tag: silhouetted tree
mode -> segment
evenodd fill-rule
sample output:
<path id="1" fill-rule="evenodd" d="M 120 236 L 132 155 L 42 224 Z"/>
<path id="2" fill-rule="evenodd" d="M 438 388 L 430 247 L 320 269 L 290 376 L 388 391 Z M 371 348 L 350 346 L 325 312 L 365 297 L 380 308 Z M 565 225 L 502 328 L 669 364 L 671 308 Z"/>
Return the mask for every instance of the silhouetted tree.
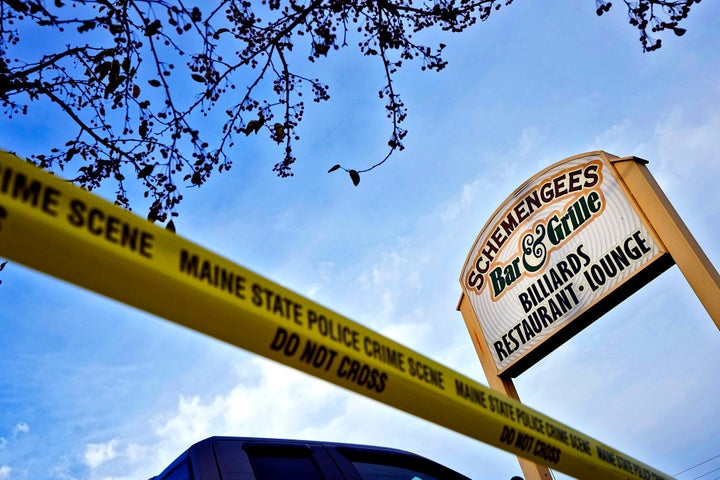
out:
<path id="1" fill-rule="evenodd" d="M 230 169 L 232 146 L 246 135 L 263 133 L 283 148 L 282 158 L 273 168 L 281 178 L 292 175 L 297 128 L 305 112 L 305 97 L 317 102 L 329 100 L 328 86 L 319 79 L 298 74 L 295 65 L 314 61 L 354 42 L 362 54 L 378 60 L 386 78 L 378 93 L 384 103 L 390 127 L 387 156 L 363 171 L 335 165 L 330 171 L 343 169 L 357 185 L 361 173 L 385 162 L 394 151 L 402 149 L 406 130 L 402 127 L 407 111 L 392 78 L 407 61 L 417 61 L 423 70 L 440 71 L 446 66 L 442 44 L 433 47 L 415 42 L 413 35 L 433 27 L 459 33 L 513 1 L 477 0 L 221 0 L 188 5 L 185 0 L 1 0 L 0 9 L 0 101 L 7 117 L 25 114 L 32 103 L 48 99 L 67 116 L 70 134 L 66 145 L 33 155 L 29 159 L 45 169 L 66 169 L 71 161 L 78 163 L 76 183 L 91 190 L 107 180 L 117 182 L 116 203 L 129 208 L 128 182 L 139 180 L 151 203 L 149 218 L 163 222 L 182 198 L 177 185 L 202 185 L 214 171 Z M 652 51 L 662 44 L 653 35 L 668 29 L 682 36 L 679 24 L 698 0 L 625 0 L 630 23 L 638 29 L 643 50 Z M 612 3 L 596 0 L 596 14 L 603 15 Z"/>

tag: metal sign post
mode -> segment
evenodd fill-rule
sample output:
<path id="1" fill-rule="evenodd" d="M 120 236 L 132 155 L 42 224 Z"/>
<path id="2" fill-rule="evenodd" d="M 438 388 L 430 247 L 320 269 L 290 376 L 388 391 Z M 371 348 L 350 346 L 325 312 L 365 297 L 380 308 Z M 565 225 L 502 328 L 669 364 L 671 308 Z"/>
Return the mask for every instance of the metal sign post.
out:
<path id="1" fill-rule="evenodd" d="M 487 343 L 483 340 L 484 336 L 479 322 L 465 294 L 463 294 L 458 305 L 458 309 L 461 313 L 472 339 L 482 367 L 488 381 L 489 387 L 494 390 L 502 393 L 515 400 L 520 401 L 520 399 L 512 379 L 499 376 L 496 366 L 488 348 Z M 552 476 L 548 467 L 540 465 L 522 457 L 517 458 L 524 476 L 524 480 L 552 480 Z"/>

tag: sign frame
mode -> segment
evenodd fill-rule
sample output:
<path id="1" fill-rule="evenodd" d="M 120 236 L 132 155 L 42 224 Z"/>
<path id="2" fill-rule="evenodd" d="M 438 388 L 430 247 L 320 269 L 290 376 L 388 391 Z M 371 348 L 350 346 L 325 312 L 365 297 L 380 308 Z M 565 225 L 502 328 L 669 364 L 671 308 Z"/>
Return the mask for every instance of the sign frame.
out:
<path id="1" fill-rule="evenodd" d="M 615 156 L 597 151 L 568 157 L 544 169 L 526 181 L 497 208 L 476 238 L 469 252 L 460 277 L 464 297 L 470 302 L 499 374 L 508 377 L 518 376 L 673 265 L 673 259 L 612 164 Z M 606 275 L 602 265 L 614 275 Z"/>

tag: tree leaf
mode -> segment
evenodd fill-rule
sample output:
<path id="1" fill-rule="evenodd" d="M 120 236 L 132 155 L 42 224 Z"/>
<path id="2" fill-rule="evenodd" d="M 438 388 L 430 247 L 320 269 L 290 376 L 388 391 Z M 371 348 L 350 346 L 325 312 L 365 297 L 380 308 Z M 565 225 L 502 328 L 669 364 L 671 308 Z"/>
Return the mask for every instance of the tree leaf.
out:
<path id="1" fill-rule="evenodd" d="M 148 81 L 148 84 L 154 87 L 159 87 L 161 84 L 162 83 L 158 80 L 156 79 L 152 79 Z"/>
<path id="2" fill-rule="evenodd" d="M 333 166 L 328 170 L 328 173 L 334 172 L 335 171 L 342 167 L 341 166 L 340 164 L 337 164 Z"/>
<path id="3" fill-rule="evenodd" d="M 176 232 L 176 228 L 172 219 L 167 223 L 165 229 L 174 233 Z"/>
<path id="4" fill-rule="evenodd" d="M 191 78 L 197 82 L 201 83 L 205 83 L 206 80 L 205 79 L 202 75 L 195 73 L 191 75 Z"/>
<path id="5" fill-rule="evenodd" d="M 355 187 L 358 185 L 360 181 L 360 177 L 359 173 L 355 170 L 352 169 L 348 171 L 350 177 Z"/>

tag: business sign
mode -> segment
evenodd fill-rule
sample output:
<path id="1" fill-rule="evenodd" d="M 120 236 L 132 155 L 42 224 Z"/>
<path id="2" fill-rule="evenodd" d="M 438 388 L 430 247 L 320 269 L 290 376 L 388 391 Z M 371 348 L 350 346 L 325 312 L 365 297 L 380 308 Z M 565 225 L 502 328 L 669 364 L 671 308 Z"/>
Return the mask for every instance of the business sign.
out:
<path id="1" fill-rule="evenodd" d="M 672 261 L 664 252 L 616 175 L 607 153 L 595 152 L 563 160 L 542 171 L 523 184 L 498 208 L 481 231 L 471 249 L 461 274 L 460 282 L 478 320 L 499 373 L 516 376 L 671 265 Z"/>

